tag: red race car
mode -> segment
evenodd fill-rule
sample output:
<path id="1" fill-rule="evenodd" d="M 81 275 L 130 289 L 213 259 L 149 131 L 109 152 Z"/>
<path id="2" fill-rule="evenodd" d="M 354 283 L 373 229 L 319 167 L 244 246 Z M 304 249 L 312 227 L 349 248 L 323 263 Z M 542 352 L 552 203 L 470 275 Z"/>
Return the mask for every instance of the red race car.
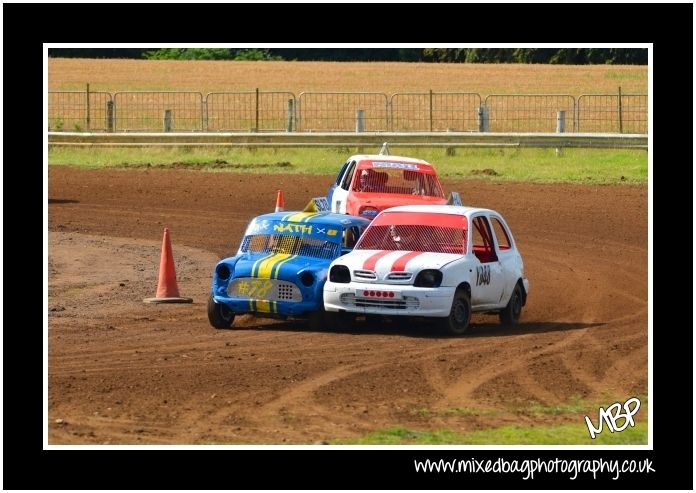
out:
<path id="1" fill-rule="evenodd" d="M 442 205 L 448 203 L 434 167 L 426 161 L 411 158 L 378 154 L 380 155 L 353 155 L 345 162 L 328 192 L 327 197 L 333 212 L 345 213 L 363 217 L 371 220 L 381 211 L 391 207 L 403 205 Z M 454 200 L 459 201 L 457 196 Z"/>

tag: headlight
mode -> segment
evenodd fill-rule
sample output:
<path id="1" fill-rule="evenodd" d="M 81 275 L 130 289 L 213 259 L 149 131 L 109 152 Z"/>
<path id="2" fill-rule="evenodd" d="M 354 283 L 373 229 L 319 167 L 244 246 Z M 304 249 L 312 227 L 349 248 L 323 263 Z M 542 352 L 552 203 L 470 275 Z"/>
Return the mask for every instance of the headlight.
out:
<path id="1" fill-rule="evenodd" d="M 425 269 L 420 272 L 417 276 L 414 283 L 414 287 L 439 287 L 442 281 L 442 272 L 438 270 L 432 269 Z"/>
<path id="2" fill-rule="evenodd" d="M 349 270 L 346 266 L 342 265 L 336 265 L 331 268 L 329 277 L 331 282 L 342 283 L 349 283 L 351 280 L 351 278 Z"/>
<path id="3" fill-rule="evenodd" d="M 304 286 L 309 287 L 314 283 L 314 276 L 311 272 L 307 271 L 305 271 L 300 274 L 300 280 Z"/>
<path id="4" fill-rule="evenodd" d="M 230 275 L 231 275 L 231 271 L 228 265 L 226 264 L 219 264 L 216 269 L 216 271 L 218 278 L 219 279 L 223 281 L 229 279 Z"/>

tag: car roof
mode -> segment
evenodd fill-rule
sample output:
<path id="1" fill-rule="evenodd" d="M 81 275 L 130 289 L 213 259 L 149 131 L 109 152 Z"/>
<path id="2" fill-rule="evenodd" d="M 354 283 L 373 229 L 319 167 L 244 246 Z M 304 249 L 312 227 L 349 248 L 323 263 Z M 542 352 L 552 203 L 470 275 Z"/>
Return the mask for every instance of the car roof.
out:
<path id="1" fill-rule="evenodd" d="M 351 215 L 335 213 L 326 211 L 320 212 L 288 211 L 281 211 L 257 216 L 254 220 L 263 220 L 287 222 L 299 222 L 311 224 L 322 224 L 345 227 L 354 226 L 361 226 L 369 224 L 371 222 L 364 218 Z"/>
<path id="2" fill-rule="evenodd" d="M 386 209 L 381 213 L 390 212 L 404 212 L 421 213 L 444 214 L 450 214 L 468 216 L 478 213 L 492 213 L 497 215 L 501 215 L 499 213 L 493 210 L 485 208 L 466 206 L 444 205 L 408 205 L 406 206 L 398 206 Z"/>
<path id="3" fill-rule="evenodd" d="M 432 164 L 424 160 L 420 159 L 393 155 L 365 154 L 352 155 L 348 160 L 365 161 L 375 161 L 396 162 L 400 162 L 418 164 L 432 166 Z"/>

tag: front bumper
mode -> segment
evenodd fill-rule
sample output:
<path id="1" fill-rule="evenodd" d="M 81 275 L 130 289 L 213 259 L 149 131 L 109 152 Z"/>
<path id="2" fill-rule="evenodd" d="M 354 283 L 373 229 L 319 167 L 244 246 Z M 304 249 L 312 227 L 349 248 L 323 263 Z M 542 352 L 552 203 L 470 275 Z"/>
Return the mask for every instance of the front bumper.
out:
<path id="1" fill-rule="evenodd" d="M 216 302 L 224 304 L 236 314 L 248 313 L 298 317 L 306 316 L 310 312 L 320 310 L 322 306 L 321 287 L 302 288 L 296 283 L 289 281 L 277 279 L 236 278 L 228 282 L 213 288 L 213 297 Z"/>
<path id="2" fill-rule="evenodd" d="M 408 285 L 397 285 L 353 282 L 347 283 L 334 283 L 328 280 L 324 287 L 324 304 L 325 310 L 389 316 L 407 316 L 446 317 L 450 314 L 455 287 L 421 288 Z"/>
<path id="3" fill-rule="evenodd" d="M 274 301 L 261 299 L 239 298 L 233 298 L 225 296 L 213 295 L 215 302 L 224 304 L 236 314 L 243 314 L 248 313 L 261 315 L 265 314 L 294 317 L 303 317 L 310 313 L 321 309 L 321 304 L 315 301 L 298 302 L 278 301 Z"/>

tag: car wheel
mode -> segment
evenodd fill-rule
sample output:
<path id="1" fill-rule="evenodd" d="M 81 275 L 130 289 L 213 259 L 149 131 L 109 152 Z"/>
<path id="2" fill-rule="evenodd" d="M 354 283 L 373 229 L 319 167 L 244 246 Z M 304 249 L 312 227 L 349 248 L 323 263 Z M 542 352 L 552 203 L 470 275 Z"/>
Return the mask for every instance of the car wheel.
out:
<path id="1" fill-rule="evenodd" d="M 215 329 L 227 329 L 231 327 L 235 316 L 234 312 L 225 305 L 220 303 L 216 303 L 211 294 L 208 300 L 207 309 L 209 322 Z"/>
<path id="2" fill-rule="evenodd" d="M 441 319 L 441 325 L 444 330 L 453 335 L 463 335 L 468 329 L 471 317 L 471 302 L 469 293 L 463 290 L 457 290 L 454 295 L 452 305 L 449 316 Z"/>
<path id="3" fill-rule="evenodd" d="M 521 314 L 523 302 L 523 295 L 522 290 L 519 284 L 516 284 L 514 288 L 509 301 L 505 308 L 499 312 L 499 316 L 501 324 L 507 326 L 512 326 L 517 324 Z"/>

